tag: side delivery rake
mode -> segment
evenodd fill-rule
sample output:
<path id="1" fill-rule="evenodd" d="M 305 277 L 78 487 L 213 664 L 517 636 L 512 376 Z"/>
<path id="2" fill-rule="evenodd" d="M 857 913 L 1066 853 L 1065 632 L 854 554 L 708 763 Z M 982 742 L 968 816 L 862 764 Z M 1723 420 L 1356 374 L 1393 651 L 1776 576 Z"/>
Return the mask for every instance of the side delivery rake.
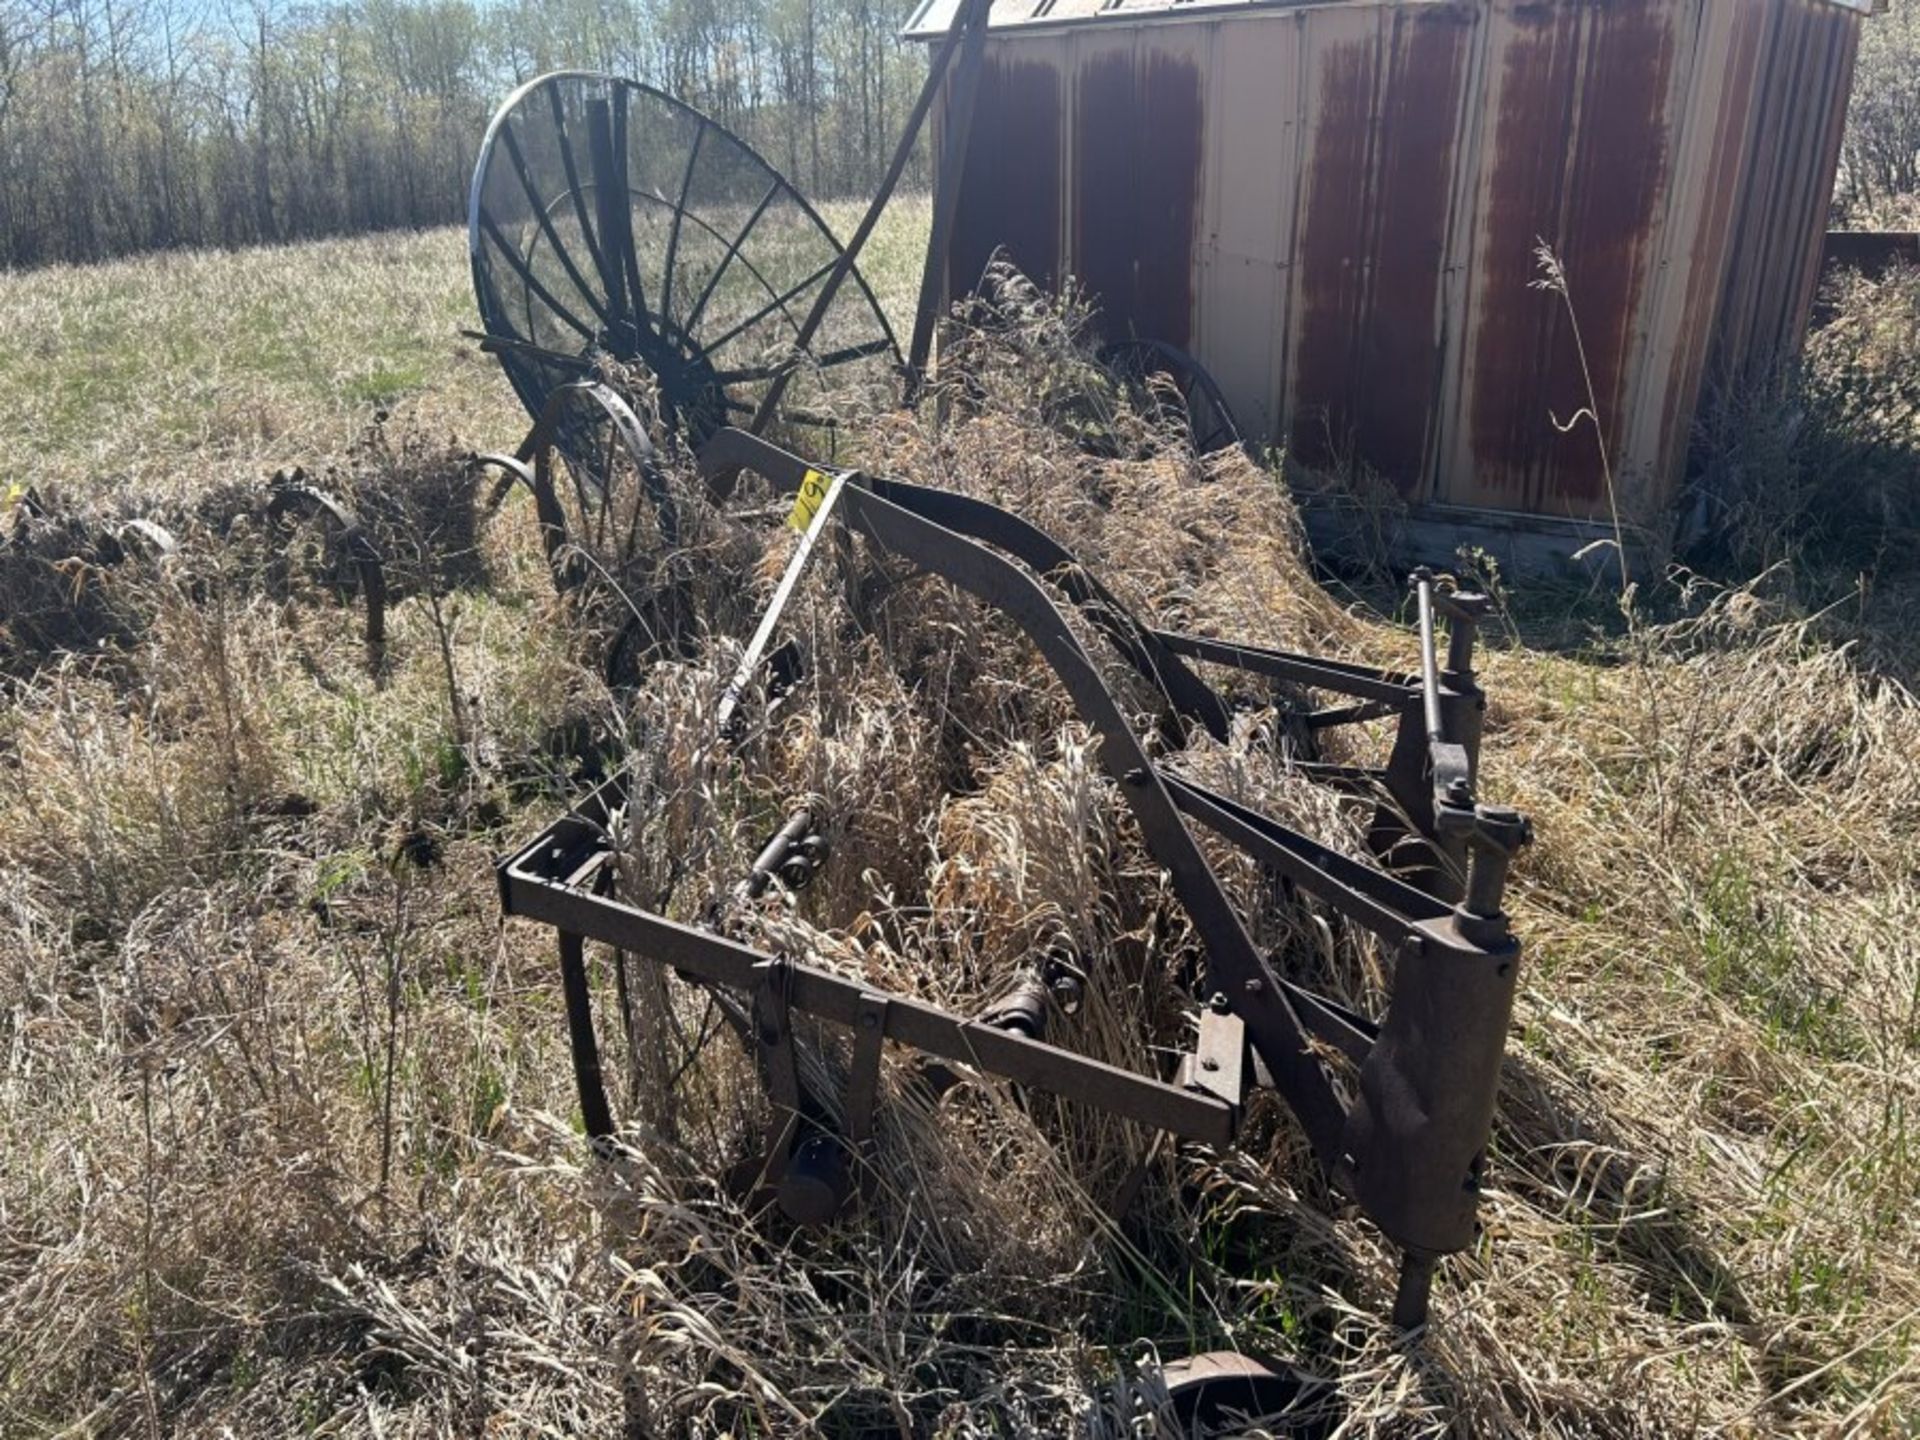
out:
<path id="1" fill-rule="evenodd" d="M 1290 1106 L 1330 1178 L 1404 1253 L 1393 1318 L 1406 1331 L 1424 1324 L 1436 1258 L 1470 1245 L 1519 962 L 1502 901 L 1511 857 L 1531 837 L 1520 812 L 1478 802 L 1475 781 L 1484 698 L 1473 673 L 1473 644 L 1485 597 L 1446 591 L 1424 570 L 1414 574 L 1422 665 L 1416 675 L 1157 629 L 1138 620 L 1055 541 L 1008 511 L 974 498 L 810 463 L 740 429 L 722 429 L 700 451 L 701 470 L 717 493 L 748 468 L 788 496 L 830 482 L 837 501 L 818 516 L 1000 611 L 1031 639 L 1098 740 L 1098 755 L 1205 947 L 1196 1044 L 1170 1079 L 1124 1071 L 1049 1042 L 1047 988 L 1074 983 L 1039 963 L 1025 988 L 968 1017 L 668 919 L 613 897 L 628 781 L 616 777 L 497 867 L 503 911 L 556 929 L 573 1060 L 586 1132 L 603 1148 L 615 1128 L 603 1077 L 584 955 L 587 940 L 668 969 L 714 993 L 757 1058 L 775 1117 L 759 1175 L 796 1223 L 822 1223 L 840 1210 L 873 1137 L 883 1047 L 889 1042 L 1219 1149 L 1232 1145 L 1251 1090 L 1270 1087 Z M 1396 718 L 1396 736 L 1383 768 L 1300 764 L 1312 779 L 1377 801 L 1369 842 L 1376 864 L 1358 860 L 1177 773 L 1148 753 L 1062 608 L 1074 609 L 1191 724 L 1226 739 L 1229 707 L 1189 662 L 1240 670 L 1341 699 L 1295 717 L 1311 730 Z M 1194 823 L 1233 844 L 1287 884 L 1379 937 L 1393 956 L 1389 1001 L 1369 1017 L 1293 982 L 1257 947 L 1195 837 Z M 852 1065 L 836 1105 L 805 1091 L 796 1062 L 795 1014 L 850 1029 Z M 819 843 L 803 813 L 775 836 L 742 885 L 751 891 L 820 863 Z M 1338 1081 L 1322 1054 L 1338 1052 L 1355 1078 Z M 1449 632 L 1443 658 L 1435 635 L 1443 619 Z"/>

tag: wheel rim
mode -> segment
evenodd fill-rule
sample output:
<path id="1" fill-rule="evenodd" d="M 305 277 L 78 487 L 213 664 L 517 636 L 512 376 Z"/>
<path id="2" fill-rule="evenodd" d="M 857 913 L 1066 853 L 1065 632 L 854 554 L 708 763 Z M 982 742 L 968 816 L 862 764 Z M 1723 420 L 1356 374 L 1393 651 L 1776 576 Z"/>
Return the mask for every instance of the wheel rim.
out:
<path id="1" fill-rule="evenodd" d="M 660 419 L 696 446 L 718 427 L 746 415 L 772 375 L 795 358 L 792 342 L 843 250 L 821 217 L 788 181 L 733 132 L 674 98 L 637 82 L 583 72 L 558 72 L 532 81 L 511 96 L 490 124 L 474 174 L 469 206 L 469 248 L 481 318 L 515 390 L 535 417 L 561 385 L 589 377 L 607 360 L 646 367 L 658 386 Z M 884 375 L 900 360 L 897 344 L 872 292 L 856 268 L 836 297 L 802 367 L 801 396 Z"/>

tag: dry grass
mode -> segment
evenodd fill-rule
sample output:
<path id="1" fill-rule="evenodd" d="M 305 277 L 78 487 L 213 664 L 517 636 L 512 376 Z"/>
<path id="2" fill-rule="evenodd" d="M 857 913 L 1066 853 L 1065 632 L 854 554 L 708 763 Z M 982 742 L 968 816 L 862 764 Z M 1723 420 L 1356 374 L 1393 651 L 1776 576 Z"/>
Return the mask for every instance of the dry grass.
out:
<path id="1" fill-rule="evenodd" d="M 442 430 L 497 445 L 520 421 L 490 370 L 436 367 L 383 442 L 352 449 L 368 409 L 295 382 L 272 437 L 108 440 L 89 410 L 84 444 L 30 408 L 15 439 L 111 509 L 148 490 L 178 506 L 182 554 L 83 577 L 114 629 L 106 649 L 16 658 L 0 738 L 0 1426 L 6 1434 L 1145 1434 L 1158 1425 L 1155 1356 L 1243 1345 L 1322 1376 L 1344 1435 L 1912 1434 L 1920 1398 L 1920 1081 L 1920 710 L 1902 685 L 1753 588 L 1693 588 L 1629 647 L 1491 653 L 1487 791 L 1531 809 L 1541 840 L 1522 862 L 1515 911 L 1528 951 L 1478 1249 L 1445 1265 L 1429 1337 L 1409 1352 L 1383 1326 L 1395 1258 L 1368 1227 L 1336 1207 L 1281 1107 L 1256 1105 L 1241 1153 L 1182 1153 L 1098 1116 L 967 1083 L 929 1114 L 891 1060 L 875 1196 L 824 1235 L 743 1214 L 720 1180 L 764 1117 L 725 1034 L 641 1106 L 619 1165 L 591 1166 L 579 1140 L 548 938 L 498 921 L 487 858 L 556 814 L 609 753 L 646 781 L 623 884 L 683 919 L 705 915 L 791 805 L 822 798 L 835 853 L 814 887 L 730 911 L 732 933 L 964 1009 L 982 1004 L 1036 951 L 1070 955 L 1091 980 L 1068 1044 L 1147 1070 L 1181 1042 L 1192 937 L 1057 694 L 1017 635 L 935 583 L 874 584 L 885 564 L 816 564 L 793 621 L 807 675 L 730 755 L 711 744 L 711 707 L 784 552 L 770 528 L 698 512 L 700 646 L 615 696 L 599 680 L 599 629 L 553 599 L 527 514 L 516 505 L 476 532 L 437 523 L 466 503 Z M 861 442 L 872 465 L 1008 503 L 1066 541 L 1138 609 L 1184 627 L 1405 664 L 1408 635 L 1313 582 L 1283 490 L 1239 458 L 1201 462 L 1130 414 L 1075 348 L 1070 315 L 1017 294 L 967 345 L 959 383 L 911 417 L 872 418 Z M 414 566 L 381 679 L 367 675 L 353 614 L 222 536 L 234 505 L 276 465 L 327 461 Z M 148 274 L 207 273 L 182 303 L 249 284 L 320 295 L 343 256 L 393 254 L 393 303 L 359 318 L 384 346 L 450 345 L 459 252 L 442 235 L 228 259 L 130 263 L 66 281 L 182 327 Z M 1182 764 L 1343 846 L 1358 846 L 1357 818 L 1293 776 L 1253 694 L 1231 743 L 1196 747 Z M 1369 941 L 1275 902 L 1250 866 L 1226 866 L 1233 893 L 1286 962 L 1364 1000 L 1387 973 Z M 151 368 L 125 382 L 120 407 L 151 414 L 170 402 Z M 1107 1204 L 1144 1160 L 1141 1197 L 1117 1222 Z M 705 1019 L 697 996 L 672 994 L 683 1036 Z"/>

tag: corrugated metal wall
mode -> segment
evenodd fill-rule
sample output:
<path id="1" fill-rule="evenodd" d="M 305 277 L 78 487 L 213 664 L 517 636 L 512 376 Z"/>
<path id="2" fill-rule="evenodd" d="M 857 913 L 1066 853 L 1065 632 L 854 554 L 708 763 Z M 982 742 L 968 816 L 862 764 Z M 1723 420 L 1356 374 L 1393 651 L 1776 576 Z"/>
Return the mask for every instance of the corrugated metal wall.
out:
<path id="1" fill-rule="evenodd" d="M 949 288 L 968 290 L 997 243 L 1037 278 L 1076 273 L 1099 298 L 1109 332 L 1151 335 L 1191 348 L 1217 377 L 1247 429 L 1317 466 L 1355 457 L 1392 479 L 1410 500 L 1580 518 L 1606 513 L 1599 457 L 1591 433 L 1556 428 L 1586 403 L 1580 352 L 1561 300 L 1535 287 L 1537 238 L 1563 258 L 1615 470 L 1632 497 L 1663 500 L 1678 477 L 1703 381 L 1762 365 L 1800 342 L 1812 297 L 1861 15 L 1833 0 L 1405 0 L 1150 14 L 1122 24 L 1124 9 L 1073 24 L 993 33 L 962 193 Z"/>

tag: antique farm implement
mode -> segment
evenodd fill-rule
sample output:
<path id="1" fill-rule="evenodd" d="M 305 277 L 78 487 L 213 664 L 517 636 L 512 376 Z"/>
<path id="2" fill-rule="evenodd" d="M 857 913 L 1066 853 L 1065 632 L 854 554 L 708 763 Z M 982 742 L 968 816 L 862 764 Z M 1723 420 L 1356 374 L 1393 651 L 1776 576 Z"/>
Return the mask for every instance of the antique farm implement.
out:
<path id="1" fill-rule="evenodd" d="M 821 538 L 948 583 L 1024 634 L 1097 742 L 1098 761 L 1197 934 L 1205 961 L 1192 989 L 1193 1045 L 1167 1073 L 1133 1073 L 1074 1052 L 1071 993 L 1108 980 L 1036 955 L 1017 983 L 973 1013 L 956 1013 L 632 904 L 619 890 L 635 778 L 619 773 L 498 866 L 503 910 L 554 928 L 584 1128 L 603 1147 L 616 1137 L 587 958 L 590 942 L 618 954 L 623 1021 L 629 960 L 703 991 L 752 1054 L 774 1118 L 752 1173 L 756 1189 L 798 1223 L 826 1222 L 856 1195 L 884 1096 L 882 1057 L 890 1045 L 925 1057 L 920 1082 L 936 1090 L 969 1068 L 1211 1147 L 1231 1146 L 1251 1094 L 1269 1088 L 1289 1105 L 1327 1176 L 1405 1253 L 1393 1318 L 1407 1329 L 1424 1323 L 1435 1258 L 1471 1245 L 1519 956 L 1502 903 L 1511 860 L 1530 835 L 1523 815 L 1479 800 L 1477 770 L 1484 699 L 1474 672 L 1475 635 L 1487 601 L 1416 572 L 1419 665 L 1408 674 L 1159 627 L 1127 607 L 1050 535 L 992 503 L 832 464 L 838 434 L 830 396 L 850 384 L 913 395 L 931 351 L 952 195 L 938 193 L 919 319 L 904 367 L 886 318 L 854 263 L 941 82 L 966 95 L 976 73 L 985 6 L 969 0 L 942 48 L 884 190 L 844 250 L 794 189 L 730 131 L 656 90 L 596 75 L 551 75 L 518 91 L 490 128 L 474 183 L 469 237 L 486 336 L 536 421 L 516 454 L 481 457 L 502 474 L 496 501 L 517 486 L 530 492 L 557 585 L 572 593 L 605 584 L 636 549 L 672 555 L 683 521 L 664 450 L 695 457 L 712 506 L 725 506 L 741 473 L 761 476 L 804 535 L 719 707 L 719 735 L 767 656 L 798 577 Z M 1367 859 L 1346 854 L 1184 775 L 1181 736 L 1228 737 L 1230 704 L 1208 674 L 1257 676 L 1283 697 L 1286 723 L 1306 736 L 1386 721 L 1394 739 L 1376 767 L 1295 761 L 1301 774 L 1372 806 Z M 1257 946 L 1197 836 L 1203 830 L 1239 849 L 1285 890 L 1379 939 L 1392 969 L 1385 1005 L 1365 1014 L 1300 983 Z M 620 599 L 630 620 L 609 649 L 609 679 L 698 642 L 666 583 Z M 1116 367 L 1169 372 L 1196 443 L 1233 443 L 1232 417 L 1203 371 L 1150 342 L 1129 342 Z M 742 896 L 802 884 L 826 861 L 820 817 L 802 808 L 780 827 L 736 884 Z M 1111 662 L 1147 681 L 1167 712 L 1149 738 L 1107 683 Z M 833 1084 L 800 1054 L 822 1030 L 846 1031 Z M 964 105 L 943 142 L 965 147 Z"/>
<path id="2" fill-rule="evenodd" d="M 740 430 L 721 430 L 702 449 L 701 468 L 714 477 L 749 468 L 789 495 L 823 475 L 837 500 L 832 519 L 891 557 L 949 582 L 1012 621 L 1033 643 L 1099 741 L 1099 758 L 1203 940 L 1208 964 L 1198 989 L 1198 1043 L 1172 1077 L 1131 1074 L 1076 1054 L 1054 1037 L 1062 1022 L 1044 965 L 977 1015 L 955 1015 L 637 908 L 610 893 L 622 849 L 625 782 L 615 779 L 499 866 L 503 909 L 556 928 L 582 1113 L 590 1136 L 613 1135 L 585 967 L 584 942 L 597 941 L 723 995 L 756 1052 L 777 1114 L 760 1173 L 791 1219 L 818 1224 L 838 1211 L 872 1133 L 882 1045 L 889 1041 L 1213 1146 L 1229 1145 L 1251 1090 L 1269 1086 L 1291 1105 L 1328 1173 L 1407 1254 L 1394 1317 L 1407 1328 L 1423 1323 L 1433 1258 L 1470 1245 L 1519 953 L 1501 906 L 1510 861 L 1529 833 L 1518 812 L 1479 803 L 1474 785 L 1482 698 L 1471 664 L 1481 597 L 1441 592 L 1430 576 L 1416 576 L 1422 666 L 1411 675 L 1157 629 L 1133 616 L 1054 541 L 1008 512 L 984 502 L 855 472 L 826 471 Z M 1136 734 L 1062 608 L 1077 608 L 1124 660 L 1161 687 L 1183 722 L 1223 738 L 1228 711 L 1195 663 L 1260 675 L 1350 702 L 1303 711 L 1299 720 L 1316 730 L 1392 716 L 1397 735 L 1384 767 L 1304 767 L 1329 785 L 1379 797 L 1370 843 L 1404 872 L 1354 859 L 1182 776 Z M 1291 981 L 1256 948 L 1194 837 L 1195 824 L 1231 841 L 1287 884 L 1383 939 L 1396 958 L 1390 1002 L 1380 1016 L 1360 1015 Z M 809 1095 L 797 1081 L 793 1017 L 803 1013 L 853 1031 L 852 1065 L 840 1096 Z M 804 813 L 773 838 L 742 884 L 802 880 L 817 858 Z M 1444 658 L 1435 651 L 1441 619 L 1450 627 Z M 1345 1094 L 1335 1069 L 1355 1077 Z"/>

